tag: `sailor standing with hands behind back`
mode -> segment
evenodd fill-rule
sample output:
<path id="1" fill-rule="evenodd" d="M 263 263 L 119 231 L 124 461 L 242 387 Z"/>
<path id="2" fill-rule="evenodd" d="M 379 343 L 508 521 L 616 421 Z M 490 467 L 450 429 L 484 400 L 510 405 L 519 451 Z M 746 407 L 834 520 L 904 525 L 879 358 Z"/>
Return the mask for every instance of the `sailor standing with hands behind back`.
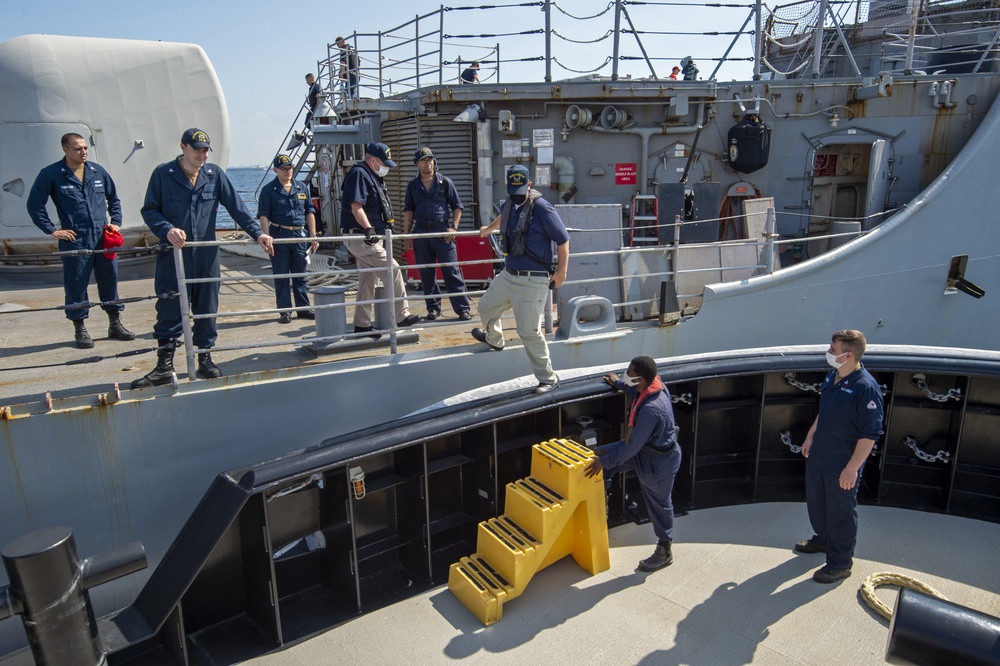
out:
<path id="1" fill-rule="evenodd" d="M 279 239 L 315 237 L 315 210 L 305 184 L 293 178 L 293 165 L 289 156 L 281 154 L 274 159 L 273 167 L 276 177 L 261 190 L 258 208 L 258 215 L 263 233 Z M 292 277 L 289 289 L 289 278 L 277 277 L 288 273 L 299 274 L 306 272 L 309 247 L 314 251 L 318 248 L 318 242 L 310 243 L 276 243 L 271 258 L 277 309 L 291 308 L 293 296 L 296 308 L 306 308 L 310 306 L 305 277 Z M 306 319 L 315 319 L 314 313 L 308 310 L 298 310 L 295 316 Z M 291 323 L 291 312 L 284 311 L 279 314 L 279 324 Z"/>

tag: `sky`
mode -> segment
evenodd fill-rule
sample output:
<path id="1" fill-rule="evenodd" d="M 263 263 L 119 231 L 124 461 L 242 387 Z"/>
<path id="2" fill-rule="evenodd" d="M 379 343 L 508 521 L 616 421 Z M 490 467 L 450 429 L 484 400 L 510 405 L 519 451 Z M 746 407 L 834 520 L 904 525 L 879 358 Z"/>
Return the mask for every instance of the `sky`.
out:
<path id="1" fill-rule="evenodd" d="M 414 20 L 414 3 L 397 0 L 366 2 L 299 0 L 292 2 L 249 0 L 205 3 L 186 0 L 148 3 L 131 0 L 102 0 L 99 4 L 62 0 L 23 2 L 0 0 L 3 6 L 0 24 L 0 41 L 28 33 L 169 41 L 198 44 L 205 50 L 221 82 L 229 111 L 231 129 L 230 166 L 265 164 L 271 160 L 300 109 L 307 90 L 303 74 L 317 70 L 317 61 L 326 58 L 327 46 L 340 34 L 388 32 L 414 36 L 413 24 L 398 31 L 392 29 Z M 565 68 L 582 71 L 599 67 L 612 52 L 612 38 L 588 44 L 614 30 L 614 11 L 584 21 L 571 18 L 565 12 L 581 19 L 602 13 L 609 5 L 608 0 L 561 0 L 552 11 L 552 29 L 570 41 L 554 37 L 551 51 L 560 64 L 552 65 L 553 81 L 580 75 Z M 737 31 L 751 10 L 748 4 L 719 9 L 682 3 L 651 2 L 627 7 L 637 30 L 663 32 Z M 500 10 L 444 11 L 444 34 L 458 36 L 521 32 L 545 27 L 540 7 L 510 7 Z M 733 36 L 648 35 L 641 38 L 658 76 L 665 77 L 676 60 L 692 54 L 706 78 L 715 66 L 707 58 L 721 56 Z M 445 59 L 486 59 L 488 45 L 500 43 L 502 62 L 544 54 L 542 35 L 445 39 Z M 544 63 L 501 63 L 501 82 L 543 80 Z M 751 62 L 726 63 L 718 79 L 750 79 Z M 620 63 L 618 76 L 646 77 L 650 72 L 644 62 L 637 60 Z M 621 54 L 641 56 L 634 35 L 621 35 Z M 743 35 L 732 55 L 745 58 L 753 54 L 750 38 Z M 438 28 L 437 15 L 422 22 L 421 35 Z M 496 73 L 484 67 L 480 72 L 485 85 L 497 82 Z M 445 7 L 481 6 L 482 0 L 458 1 Z M 441 5 L 420 3 L 425 16 Z M 447 68 L 452 77 L 457 77 L 458 65 Z M 598 73 L 611 75 L 610 63 Z M 493 5 L 517 4 L 498 0 Z"/>

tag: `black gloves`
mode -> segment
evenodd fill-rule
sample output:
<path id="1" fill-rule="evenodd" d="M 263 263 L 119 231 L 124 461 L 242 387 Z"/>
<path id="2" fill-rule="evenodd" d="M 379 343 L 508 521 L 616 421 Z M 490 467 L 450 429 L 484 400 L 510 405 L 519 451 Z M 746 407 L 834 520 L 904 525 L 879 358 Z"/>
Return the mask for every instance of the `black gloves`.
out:
<path id="1" fill-rule="evenodd" d="M 381 238 L 375 234 L 373 227 L 366 227 L 365 230 L 365 243 L 372 246 L 377 244 L 380 242 Z"/>

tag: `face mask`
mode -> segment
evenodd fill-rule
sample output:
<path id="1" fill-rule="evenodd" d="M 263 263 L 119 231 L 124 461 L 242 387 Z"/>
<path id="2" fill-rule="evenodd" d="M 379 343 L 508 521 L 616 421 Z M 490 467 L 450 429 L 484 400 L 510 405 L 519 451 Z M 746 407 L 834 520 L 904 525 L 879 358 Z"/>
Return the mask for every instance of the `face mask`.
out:
<path id="1" fill-rule="evenodd" d="M 828 351 L 826 354 L 826 360 L 829 365 L 834 368 L 838 369 L 843 366 L 846 362 L 846 360 L 838 363 L 836 359 L 839 357 L 835 355 Z"/>
<path id="2" fill-rule="evenodd" d="M 389 173 L 390 169 L 390 168 L 384 165 L 380 167 L 379 166 L 378 173 L 380 177 L 384 177 Z"/>
<path id="3" fill-rule="evenodd" d="M 633 377 L 625 374 L 622 379 L 626 386 L 630 386 L 633 387 L 639 384 L 641 377 L 637 376 Z"/>
<path id="4" fill-rule="evenodd" d="M 510 199 L 513 205 L 519 206 L 524 204 L 526 199 L 526 195 L 510 195 Z"/>

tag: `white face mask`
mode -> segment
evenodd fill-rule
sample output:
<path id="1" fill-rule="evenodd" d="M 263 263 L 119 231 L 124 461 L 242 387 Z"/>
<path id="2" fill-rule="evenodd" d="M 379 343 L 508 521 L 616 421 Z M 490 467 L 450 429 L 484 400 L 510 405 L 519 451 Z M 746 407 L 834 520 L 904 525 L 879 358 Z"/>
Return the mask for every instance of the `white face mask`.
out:
<path id="1" fill-rule="evenodd" d="M 633 387 L 639 384 L 641 377 L 637 376 L 633 377 L 629 376 L 626 372 L 622 379 L 626 386 L 631 386 Z"/>
<path id="2" fill-rule="evenodd" d="M 378 173 L 380 177 L 384 177 L 389 173 L 390 169 L 390 168 L 384 165 L 380 167 L 379 166 Z"/>
<path id="3" fill-rule="evenodd" d="M 847 361 L 837 362 L 837 356 L 828 351 L 826 353 L 826 360 L 829 365 L 834 368 L 837 369 L 841 368 Z M 846 352 L 840 355 L 842 356 L 846 354 Z"/>

